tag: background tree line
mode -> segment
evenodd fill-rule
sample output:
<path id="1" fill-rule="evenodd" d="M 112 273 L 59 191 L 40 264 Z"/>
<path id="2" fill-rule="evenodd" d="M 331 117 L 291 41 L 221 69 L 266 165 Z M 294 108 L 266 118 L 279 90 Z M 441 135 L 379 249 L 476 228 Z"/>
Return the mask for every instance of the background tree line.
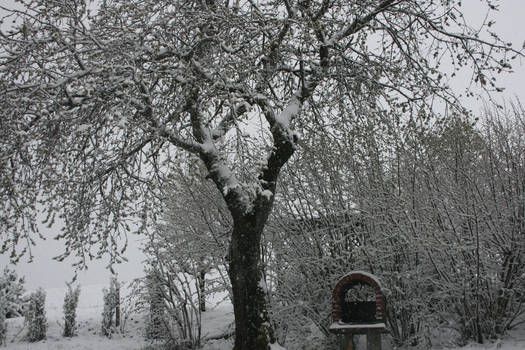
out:
<path id="1" fill-rule="evenodd" d="M 322 128 L 315 130 L 318 142 L 305 145 L 303 156 L 295 159 L 284 173 L 278 209 L 266 237 L 272 251 L 268 265 L 275 287 L 272 295 L 274 318 L 284 328 L 282 336 L 307 346 L 311 339 L 303 336 L 304 332 L 325 341 L 329 334 L 331 289 L 341 276 L 353 269 L 366 270 L 378 275 L 385 287 L 390 333 L 397 344 L 427 345 L 447 339 L 462 343 L 471 340 L 480 342 L 500 336 L 507 330 L 523 322 L 525 282 L 524 246 L 525 242 L 525 155 L 525 111 L 519 103 L 505 109 L 488 108 L 478 124 L 463 115 L 424 126 L 422 116 L 401 127 L 393 122 L 341 125 L 347 135 L 332 143 Z"/>

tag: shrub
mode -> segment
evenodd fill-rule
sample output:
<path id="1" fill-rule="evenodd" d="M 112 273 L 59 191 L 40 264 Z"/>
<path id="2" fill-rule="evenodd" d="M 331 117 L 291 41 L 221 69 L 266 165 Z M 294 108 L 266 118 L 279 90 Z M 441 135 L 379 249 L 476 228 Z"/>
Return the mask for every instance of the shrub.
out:
<path id="1" fill-rule="evenodd" d="M 63 308 L 64 314 L 64 326 L 63 337 L 71 337 L 75 335 L 76 325 L 76 310 L 78 303 L 80 292 L 80 288 L 78 285 L 74 290 L 69 283 L 68 286 L 67 284 L 68 290 L 65 295 Z"/>
<path id="2" fill-rule="evenodd" d="M 25 312 L 25 323 L 28 330 L 27 339 L 31 342 L 39 341 L 46 337 L 47 326 L 47 322 L 45 312 L 45 302 L 46 294 L 44 290 L 41 288 L 31 294 L 29 300 L 27 308 Z"/>
<path id="3" fill-rule="evenodd" d="M 104 299 L 104 304 L 102 316 L 102 322 L 101 331 L 104 336 L 110 337 L 114 330 L 114 325 L 118 327 L 120 323 L 120 298 L 119 294 L 120 287 L 117 280 L 114 276 L 110 282 L 110 289 L 103 289 Z M 115 324 L 113 320 L 115 314 Z"/>
<path id="4" fill-rule="evenodd" d="M 11 318 L 21 316 L 24 302 L 21 296 L 25 293 L 24 284 L 25 282 L 23 277 L 21 278 L 18 277 L 15 271 L 11 270 L 5 267 L 2 275 L 0 275 L 0 296 L 3 296 L 5 298 L 4 313 L 5 318 Z"/>

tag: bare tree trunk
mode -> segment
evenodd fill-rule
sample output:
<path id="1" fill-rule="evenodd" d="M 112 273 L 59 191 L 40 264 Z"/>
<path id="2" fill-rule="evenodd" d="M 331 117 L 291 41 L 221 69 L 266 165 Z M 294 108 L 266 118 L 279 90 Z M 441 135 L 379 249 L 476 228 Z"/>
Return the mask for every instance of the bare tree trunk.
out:
<path id="1" fill-rule="evenodd" d="M 202 269 L 197 276 L 199 293 L 199 308 L 201 312 L 205 312 L 206 310 L 205 286 L 205 280 L 206 270 Z"/>
<path id="2" fill-rule="evenodd" d="M 270 342 L 275 342 L 273 331 L 268 320 L 268 313 L 264 285 L 261 281 L 263 277 L 262 268 L 260 264 L 260 245 L 262 233 L 268 215 L 269 209 L 262 211 L 255 211 L 240 218 L 234 218 L 234 225 L 229 254 L 229 274 L 232 285 L 236 332 L 234 350 L 268 350 Z"/>
<path id="3" fill-rule="evenodd" d="M 118 327 L 119 327 L 121 323 L 120 304 L 120 284 L 116 283 L 115 288 L 115 326 Z"/>

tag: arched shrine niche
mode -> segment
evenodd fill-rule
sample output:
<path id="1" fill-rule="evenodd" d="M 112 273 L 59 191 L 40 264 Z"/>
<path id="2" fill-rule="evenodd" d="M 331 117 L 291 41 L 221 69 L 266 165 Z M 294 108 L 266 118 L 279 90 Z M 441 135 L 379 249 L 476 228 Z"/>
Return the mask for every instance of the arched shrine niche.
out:
<path id="1" fill-rule="evenodd" d="M 342 330 L 346 328 L 353 329 L 356 333 L 360 327 L 364 330 L 370 328 L 386 328 L 385 299 L 379 282 L 376 277 L 366 272 L 360 271 L 352 271 L 346 275 L 338 282 L 333 291 L 332 296 L 332 326 L 329 328 L 333 331 Z"/>
<path id="2" fill-rule="evenodd" d="M 377 321 L 376 316 L 376 289 L 372 286 L 357 280 L 352 284 L 348 285 L 348 289 L 343 294 L 341 320 L 344 323 L 372 323 Z"/>

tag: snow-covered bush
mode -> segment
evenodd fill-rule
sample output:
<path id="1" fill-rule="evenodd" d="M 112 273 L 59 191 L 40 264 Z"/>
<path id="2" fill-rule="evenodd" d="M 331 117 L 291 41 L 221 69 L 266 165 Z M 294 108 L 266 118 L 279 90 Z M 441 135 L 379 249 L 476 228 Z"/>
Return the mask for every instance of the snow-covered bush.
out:
<path id="1" fill-rule="evenodd" d="M 64 299 L 63 309 L 64 315 L 64 325 L 63 336 L 68 337 L 74 336 L 76 328 L 76 311 L 78 303 L 80 292 L 80 288 L 78 285 L 74 290 L 70 284 L 67 285 L 68 289 Z"/>
<path id="2" fill-rule="evenodd" d="M 116 326 L 117 328 L 120 324 L 120 287 L 119 283 L 115 277 L 112 277 L 110 281 L 110 286 L 109 290 L 105 288 L 103 291 L 104 299 L 104 303 L 102 316 L 102 320 L 101 331 L 104 336 L 110 337 L 114 331 Z"/>
<path id="3" fill-rule="evenodd" d="M 4 296 L 6 305 L 4 310 L 5 314 L 4 316 L 7 318 L 17 317 L 22 315 L 24 302 L 22 297 L 25 291 L 24 286 L 25 281 L 23 277 L 18 277 L 15 271 L 5 267 L 3 273 L 0 277 L 0 295 Z"/>
<path id="4" fill-rule="evenodd" d="M 349 133 L 335 143 L 323 137 L 323 129 L 312 130 L 317 138 L 304 149 L 305 155 L 292 160 L 288 171 L 281 174 L 281 189 L 272 220 L 276 227 L 268 227 L 266 234 L 269 247 L 268 275 L 271 279 L 272 307 L 278 335 L 292 348 L 304 348 L 314 335 L 328 336 L 331 288 L 341 276 L 351 270 L 366 270 L 379 276 L 387 301 L 388 327 L 396 346 L 450 345 L 442 342 L 466 343 L 498 337 L 522 322 L 525 311 L 525 265 L 523 261 L 523 234 L 525 226 L 524 194 L 525 172 L 523 153 L 525 146 L 525 109 L 520 104 L 509 110 L 495 110 L 487 115 L 482 127 L 475 126 L 465 117 L 453 118 L 423 132 L 408 125 L 409 134 L 397 129 L 390 133 L 373 123 L 364 135 L 360 125 L 347 125 Z M 385 130 L 395 126 L 385 125 Z"/>
<path id="5" fill-rule="evenodd" d="M 45 309 L 46 292 L 40 288 L 34 292 L 30 295 L 28 304 L 27 308 L 24 312 L 25 320 L 25 324 L 27 328 L 27 333 L 26 338 L 31 342 L 39 341 L 45 338 L 47 329 L 47 323 Z"/>

